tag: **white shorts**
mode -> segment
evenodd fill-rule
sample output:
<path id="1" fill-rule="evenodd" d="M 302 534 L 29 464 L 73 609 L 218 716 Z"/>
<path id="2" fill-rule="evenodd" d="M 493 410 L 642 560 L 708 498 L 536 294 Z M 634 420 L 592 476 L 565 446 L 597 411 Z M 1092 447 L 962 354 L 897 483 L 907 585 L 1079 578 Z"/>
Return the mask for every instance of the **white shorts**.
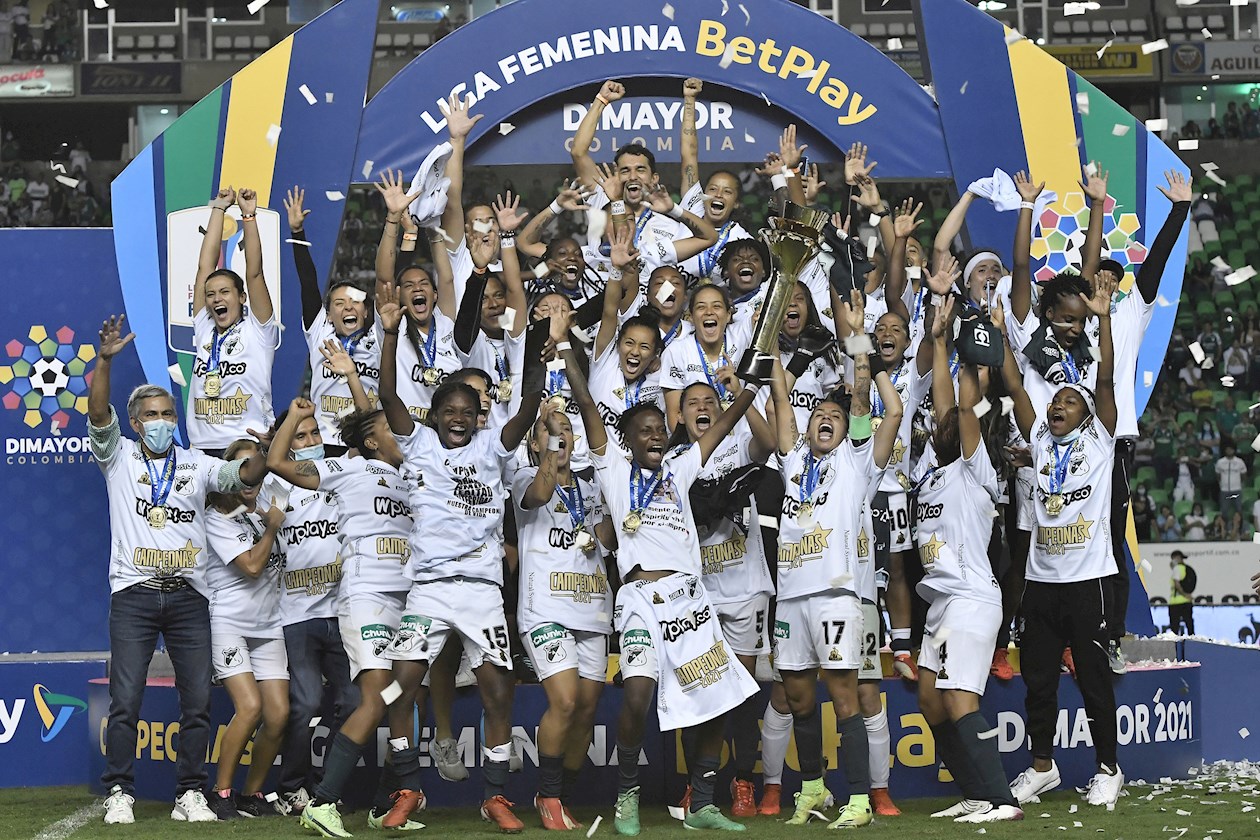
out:
<path id="1" fill-rule="evenodd" d="M 816 668 L 843 670 L 860 670 L 863 634 L 862 606 L 856 596 L 833 591 L 778 601 L 775 621 L 775 667 L 781 671 L 798 671 Z"/>
<path id="2" fill-rule="evenodd" d="M 471 668 L 475 670 L 486 662 L 505 668 L 511 668 L 510 642 L 500 586 L 490 581 L 457 577 L 415 583 L 408 594 L 397 633 L 383 655 L 391 661 L 434 661 L 453 634 L 460 638 Z"/>
<path id="3" fill-rule="evenodd" d="M 859 671 L 859 680 L 881 680 L 883 676 L 880 655 L 881 641 L 880 618 L 878 607 L 874 604 L 868 603 L 862 603 L 861 607 L 863 626 L 861 641 L 861 667 Z"/>
<path id="4" fill-rule="evenodd" d="M 1031 533 L 1036 529 L 1036 515 L 1033 497 L 1034 485 L 1034 470 L 1030 467 L 1019 467 L 1012 482 L 1017 513 L 1017 529 Z"/>
<path id="5" fill-rule="evenodd" d="M 769 651 L 769 641 L 767 633 L 767 621 L 769 613 L 769 595 L 765 593 L 755 595 L 743 602 L 715 605 L 721 630 L 730 650 L 737 655 L 757 656 Z"/>
<path id="6" fill-rule="evenodd" d="M 339 608 L 339 627 L 343 644 L 349 660 L 351 680 L 356 679 L 361 672 L 368 670 L 392 670 L 392 662 L 384 657 L 384 653 L 397 631 L 405 604 L 405 593 L 385 593 L 368 599 L 357 595 L 341 601 Z"/>
<path id="7" fill-rule="evenodd" d="M 540 681 L 567 670 L 577 670 L 580 677 L 602 683 L 606 681 L 607 669 L 608 639 L 607 634 L 590 631 L 571 631 L 559 624 L 547 622 L 521 634 L 523 645 Z"/>
<path id="8" fill-rule="evenodd" d="M 283 639 L 267 639 L 243 636 L 232 631 L 211 631 L 211 644 L 215 678 L 220 680 L 246 673 L 252 673 L 256 681 L 289 679 L 287 653 Z"/>
<path id="9" fill-rule="evenodd" d="M 876 560 L 882 565 L 887 563 L 888 554 L 914 550 L 907 492 L 881 492 L 876 494 L 871 506 L 876 547 Z"/>
<path id="10" fill-rule="evenodd" d="M 982 696 L 989 677 L 993 654 L 1003 615 L 1002 605 L 981 602 L 958 595 L 938 600 L 930 605 L 927 616 L 923 642 L 918 661 L 919 668 L 936 672 L 936 688 L 963 690 Z"/>

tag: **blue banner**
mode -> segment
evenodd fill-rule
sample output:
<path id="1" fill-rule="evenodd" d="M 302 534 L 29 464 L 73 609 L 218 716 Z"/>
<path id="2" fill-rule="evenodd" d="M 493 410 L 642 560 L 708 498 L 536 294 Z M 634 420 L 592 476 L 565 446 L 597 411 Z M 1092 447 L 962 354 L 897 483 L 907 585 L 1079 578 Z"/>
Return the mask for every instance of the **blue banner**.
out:
<path id="1" fill-rule="evenodd" d="M 57 785 L 81 785 L 87 781 L 90 751 L 85 749 L 89 736 L 88 681 L 106 673 L 104 660 L 48 662 L 0 662 L 0 788 Z"/>

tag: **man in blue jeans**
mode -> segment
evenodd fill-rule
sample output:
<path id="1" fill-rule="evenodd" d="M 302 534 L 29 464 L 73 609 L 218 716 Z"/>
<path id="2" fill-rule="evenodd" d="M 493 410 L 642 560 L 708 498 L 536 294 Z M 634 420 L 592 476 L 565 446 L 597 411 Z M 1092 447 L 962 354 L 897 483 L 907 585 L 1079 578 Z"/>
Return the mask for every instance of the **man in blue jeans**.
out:
<path id="1" fill-rule="evenodd" d="M 109 788 L 104 821 L 108 824 L 134 823 L 134 763 L 139 715 L 150 661 L 161 633 L 175 670 L 181 710 L 176 799 L 171 818 L 180 821 L 216 821 L 202 790 L 208 778 L 203 764 L 208 749 L 211 664 L 209 613 L 204 579 L 205 545 L 205 493 L 213 491 L 228 493 L 259 484 L 266 474 L 265 455 L 230 463 L 173 445 L 177 414 L 172 394 L 160 387 L 144 384 L 133 391 L 127 402 L 128 423 L 139 440 L 121 437 L 119 418 L 110 403 L 110 375 L 113 358 L 134 339 L 134 333 L 122 335 L 123 315 L 107 319 L 100 330 L 98 359 L 89 390 L 89 434 L 94 457 L 105 476 L 111 528 L 110 585 L 110 709 L 105 736 L 108 765 L 101 781 Z"/>

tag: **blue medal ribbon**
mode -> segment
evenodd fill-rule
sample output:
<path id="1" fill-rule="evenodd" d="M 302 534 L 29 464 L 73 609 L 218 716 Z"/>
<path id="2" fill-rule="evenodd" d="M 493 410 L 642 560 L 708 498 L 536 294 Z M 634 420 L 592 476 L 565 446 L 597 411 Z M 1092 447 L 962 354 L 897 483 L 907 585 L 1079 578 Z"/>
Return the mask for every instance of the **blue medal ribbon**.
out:
<path id="1" fill-rule="evenodd" d="M 708 382 L 718 394 L 719 400 L 725 402 L 728 398 L 728 392 L 721 382 L 716 379 L 713 368 L 711 368 L 705 352 L 697 334 L 694 338 L 697 350 L 701 360 L 704 373 Z M 719 357 L 719 367 L 729 365 L 730 361 L 726 353 L 725 338 Z"/>
<path id="2" fill-rule="evenodd" d="M 637 404 L 639 401 L 643 383 L 641 378 L 634 383 L 634 388 L 633 397 L 631 396 L 630 383 L 626 383 L 623 393 L 625 408 L 626 410 Z"/>
<path id="3" fill-rule="evenodd" d="M 814 457 L 811 451 L 807 451 L 805 458 L 806 472 L 801 476 L 799 499 L 802 504 L 811 501 L 820 480 L 820 470 L 824 459 L 818 459 Z"/>
<path id="4" fill-rule="evenodd" d="M 732 300 L 732 305 L 736 305 L 748 302 L 755 298 L 760 292 L 762 288 L 758 287 L 750 291 L 739 297 Z"/>
<path id="5" fill-rule="evenodd" d="M 1065 375 L 1066 382 L 1070 384 L 1075 384 L 1081 382 L 1081 373 L 1070 350 L 1064 352 L 1062 362 L 1062 368 Z"/>
<path id="6" fill-rule="evenodd" d="M 568 512 L 575 531 L 581 529 L 585 522 L 585 510 L 580 485 L 575 479 L 573 488 L 557 486 L 557 490 L 565 507 Z"/>
<path id="7" fill-rule="evenodd" d="M 496 346 L 492 342 L 490 345 L 495 355 L 495 367 L 500 381 L 508 380 L 510 374 L 507 359 L 505 354 L 501 354 Z"/>
<path id="8" fill-rule="evenodd" d="M 960 361 L 958 351 L 955 350 L 950 360 L 950 371 L 951 379 L 957 382 L 958 373 L 960 369 Z"/>
<path id="9" fill-rule="evenodd" d="M 883 402 L 879 394 L 878 388 L 872 380 L 871 388 L 873 393 L 872 400 L 872 417 L 883 417 L 885 413 Z M 901 375 L 904 371 L 907 363 L 903 361 L 903 363 L 897 368 L 896 372 L 890 375 L 891 381 L 894 389 Z"/>
<path id="10" fill-rule="evenodd" d="M 667 348 L 671 341 L 681 332 L 682 324 L 682 319 L 680 318 L 670 329 L 663 338 L 663 343 Z"/>
<path id="11" fill-rule="evenodd" d="M 632 468 L 630 478 L 630 489 L 631 511 L 642 512 L 649 505 L 663 477 L 663 470 L 659 469 L 651 475 L 650 480 L 644 478 L 642 471 L 636 463 Z"/>
<path id="12" fill-rule="evenodd" d="M 153 505 L 159 507 L 164 505 L 173 487 L 177 459 L 176 454 L 176 449 L 172 446 L 160 471 L 154 461 L 142 450 L 142 453 L 151 482 L 151 501 Z"/>
<path id="13" fill-rule="evenodd" d="M 1059 444 L 1052 442 L 1052 449 L 1055 460 L 1054 468 L 1050 477 L 1050 493 L 1055 494 L 1061 494 L 1065 483 L 1070 463 L 1074 443 L 1065 444 L 1063 455 L 1059 454 Z"/>
<path id="14" fill-rule="evenodd" d="M 729 238 L 735 224 L 734 220 L 729 220 L 720 231 L 719 237 L 715 245 L 698 253 L 698 262 L 701 277 L 708 277 L 717 263 L 721 253 Z"/>
<path id="15" fill-rule="evenodd" d="M 212 339 L 210 352 L 207 364 L 207 372 L 217 372 L 219 368 L 221 352 L 222 348 L 229 336 L 233 334 L 241 324 L 243 320 L 243 317 L 221 333 L 217 333 Z"/>
<path id="16" fill-rule="evenodd" d="M 548 371 L 548 376 L 547 393 L 548 397 L 560 395 L 567 384 L 567 378 L 564 370 L 557 370 L 555 371 Z"/>
<path id="17" fill-rule="evenodd" d="M 420 352 L 422 366 L 425 368 L 431 368 L 435 367 L 436 359 L 436 340 L 437 336 L 436 323 L 431 320 L 428 335 L 423 337 L 423 340 L 417 345 Z"/>
<path id="18" fill-rule="evenodd" d="M 653 212 L 650 207 L 644 209 L 636 221 L 636 227 L 634 235 L 633 244 L 637 247 L 640 236 L 651 217 Z"/>

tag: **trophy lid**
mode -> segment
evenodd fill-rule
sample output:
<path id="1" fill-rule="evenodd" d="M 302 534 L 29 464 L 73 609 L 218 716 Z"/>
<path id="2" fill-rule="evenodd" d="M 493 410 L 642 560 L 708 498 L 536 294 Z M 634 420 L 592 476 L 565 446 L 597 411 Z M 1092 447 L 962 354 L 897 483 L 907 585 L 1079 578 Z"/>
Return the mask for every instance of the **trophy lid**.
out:
<path id="1" fill-rule="evenodd" d="M 830 215 L 827 211 L 808 208 L 786 200 L 784 210 L 779 217 L 808 226 L 816 231 L 821 232 L 829 220 Z"/>

